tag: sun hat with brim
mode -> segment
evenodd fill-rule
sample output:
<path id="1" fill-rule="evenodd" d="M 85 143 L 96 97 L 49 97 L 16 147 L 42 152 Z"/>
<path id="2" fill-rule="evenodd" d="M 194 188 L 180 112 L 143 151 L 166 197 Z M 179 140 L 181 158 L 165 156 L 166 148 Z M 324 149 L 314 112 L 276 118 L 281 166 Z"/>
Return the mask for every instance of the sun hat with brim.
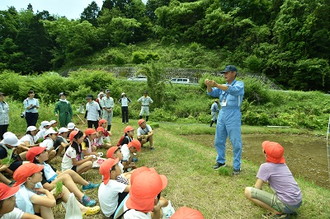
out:
<path id="1" fill-rule="evenodd" d="M 34 174 L 39 172 L 44 168 L 42 165 L 38 165 L 33 163 L 26 163 L 18 167 L 15 171 L 13 175 L 13 179 L 16 181 L 14 185 L 15 186 L 21 185 L 22 184 L 26 182 L 28 177 L 32 176 Z"/>
<path id="2" fill-rule="evenodd" d="M 141 150 L 141 145 L 140 141 L 139 141 L 135 139 L 133 140 L 130 142 L 129 142 L 127 146 L 129 147 L 127 148 L 134 147 L 138 150 L 136 151 L 139 151 Z"/>
<path id="3" fill-rule="evenodd" d="M 106 153 L 107 158 L 111 158 L 115 159 L 115 157 L 113 156 L 117 149 L 118 151 L 119 147 L 117 146 L 112 146 L 114 147 L 110 147 L 107 151 L 107 155 Z"/>
<path id="4" fill-rule="evenodd" d="M 110 178 L 110 171 L 114 165 L 115 166 L 119 161 L 119 158 L 114 159 L 110 158 L 106 160 L 100 165 L 99 172 L 103 177 L 103 181 L 105 185 L 109 182 Z"/>
<path id="5" fill-rule="evenodd" d="M 139 126 L 146 121 L 144 119 L 140 119 L 139 121 L 138 119 L 138 124 Z"/>
<path id="6" fill-rule="evenodd" d="M 284 149 L 279 143 L 275 142 L 268 141 L 264 141 L 262 144 L 263 150 L 265 151 L 266 155 L 266 161 L 269 162 L 278 164 L 283 163 L 285 163 L 284 153 Z"/>
<path id="7" fill-rule="evenodd" d="M 44 147 L 33 147 L 29 149 L 26 155 L 26 159 L 32 163 L 33 163 L 35 157 L 42 153 L 42 152 L 46 150 L 46 148 Z"/>
<path id="8" fill-rule="evenodd" d="M 190 208 L 186 207 L 181 207 L 169 218 L 174 219 L 204 219 L 204 217 L 200 211 Z"/>
<path id="9" fill-rule="evenodd" d="M 44 128 L 46 126 L 50 126 L 51 125 L 49 121 L 42 121 L 40 125 L 40 129 Z"/>
<path id="10" fill-rule="evenodd" d="M 57 134 L 57 133 L 54 129 L 50 128 L 45 132 L 44 137 L 45 138 L 50 135 L 53 134 Z"/>
<path id="11" fill-rule="evenodd" d="M 126 203 L 127 207 L 130 209 L 134 209 L 138 211 L 144 212 L 148 212 L 152 211 L 154 207 L 154 203 L 155 199 L 160 192 L 165 188 L 167 184 L 167 180 L 166 176 L 158 174 L 155 170 L 151 170 L 147 168 L 143 171 L 138 172 L 137 175 L 135 174 L 134 180 L 131 182 L 130 195 Z"/>
<path id="12" fill-rule="evenodd" d="M 126 133 L 130 131 L 133 131 L 135 129 L 131 126 L 126 126 L 124 129 L 124 133 Z"/>
<path id="13" fill-rule="evenodd" d="M 71 123 L 68 123 L 67 128 L 70 129 L 74 129 L 75 128 L 75 124 L 73 122 L 69 122 Z"/>
<path id="14" fill-rule="evenodd" d="M 7 199 L 11 197 L 16 194 L 19 189 L 19 186 L 10 187 L 7 185 L 3 183 L 0 183 L 0 201 Z"/>
<path id="15" fill-rule="evenodd" d="M 7 145 L 9 145 L 15 147 L 19 145 L 19 141 L 17 137 L 14 133 L 10 132 L 7 132 L 3 134 L 3 139 L 0 143 Z"/>
<path id="16" fill-rule="evenodd" d="M 48 122 L 51 124 L 49 125 L 52 125 L 58 122 L 56 120 L 52 120 Z"/>
<path id="17" fill-rule="evenodd" d="M 66 133 L 64 132 L 69 132 L 69 130 L 67 128 L 63 127 L 61 127 L 58 131 L 59 134 Z"/>
<path id="18" fill-rule="evenodd" d="M 94 134 L 96 134 L 96 130 L 92 128 L 87 128 L 84 132 L 86 136 Z"/>
<path id="19" fill-rule="evenodd" d="M 26 132 L 30 131 L 34 131 L 37 130 L 36 126 L 28 126 L 26 130 Z"/>

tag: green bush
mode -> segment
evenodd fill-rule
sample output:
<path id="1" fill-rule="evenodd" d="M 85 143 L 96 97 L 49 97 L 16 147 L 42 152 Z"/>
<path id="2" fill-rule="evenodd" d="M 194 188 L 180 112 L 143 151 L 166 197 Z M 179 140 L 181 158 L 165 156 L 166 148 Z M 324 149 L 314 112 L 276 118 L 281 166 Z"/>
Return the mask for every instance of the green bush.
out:
<path id="1" fill-rule="evenodd" d="M 154 60 L 155 61 L 159 60 L 159 55 L 157 53 L 149 52 L 135 51 L 137 52 L 133 52 L 132 57 L 133 55 L 132 62 L 135 64 L 140 64 L 147 63 Z"/>

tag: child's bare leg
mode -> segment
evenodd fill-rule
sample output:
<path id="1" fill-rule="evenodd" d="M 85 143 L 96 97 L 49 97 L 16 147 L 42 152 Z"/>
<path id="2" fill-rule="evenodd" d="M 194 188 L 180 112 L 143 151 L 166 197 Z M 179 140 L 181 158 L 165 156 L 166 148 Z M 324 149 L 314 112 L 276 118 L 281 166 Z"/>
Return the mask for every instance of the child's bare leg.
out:
<path id="1" fill-rule="evenodd" d="M 62 174 L 58 176 L 51 184 L 53 187 L 53 189 L 58 181 L 62 181 L 65 186 L 71 192 L 76 196 L 78 200 L 81 200 L 84 195 L 78 188 L 77 186 L 72 179 L 70 175 L 66 174 Z"/>
<path id="2" fill-rule="evenodd" d="M 92 168 L 92 161 L 88 161 L 78 166 L 77 167 L 77 173 L 80 174 L 87 171 Z"/>
<path id="3" fill-rule="evenodd" d="M 81 185 L 88 185 L 89 183 L 76 172 L 70 169 L 69 169 L 67 170 L 66 170 L 59 175 L 59 176 L 63 174 L 67 174 L 71 176 L 72 180 L 76 183 L 80 184 Z"/>
<path id="4" fill-rule="evenodd" d="M 1 173 L 0 174 L 0 181 L 8 185 L 12 182 L 11 181 Z"/>
<path id="5" fill-rule="evenodd" d="M 44 218 L 54 219 L 54 215 L 51 208 L 43 206 L 38 205 L 34 205 L 34 208 L 36 213 L 40 213 L 41 217 Z"/>

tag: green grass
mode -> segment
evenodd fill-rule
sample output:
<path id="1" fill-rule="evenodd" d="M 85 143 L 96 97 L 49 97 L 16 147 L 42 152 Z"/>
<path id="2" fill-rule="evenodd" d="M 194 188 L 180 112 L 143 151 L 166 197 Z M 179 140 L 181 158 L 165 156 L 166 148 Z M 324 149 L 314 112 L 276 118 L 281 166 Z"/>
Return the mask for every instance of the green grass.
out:
<path id="1" fill-rule="evenodd" d="M 243 170 L 239 176 L 233 176 L 219 171 L 215 171 L 211 168 L 214 163 L 216 153 L 214 149 L 205 145 L 191 141 L 187 138 L 183 138 L 180 134 L 214 134 L 214 130 L 202 124 L 185 124 L 165 123 L 159 122 L 159 128 L 155 129 L 155 144 L 156 150 L 152 151 L 144 148 L 139 155 L 139 166 L 145 165 L 150 167 L 154 167 L 160 174 L 166 175 L 169 181 L 167 188 L 161 194 L 171 201 L 175 209 L 184 206 L 199 209 L 207 219 L 232 218 L 261 218 L 261 214 L 267 211 L 256 206 L 247 200 L 244 196 L 244 188 L 247 186 L 253 186 L 255 182 L 255 177 L 258 167 L 251 162 L 244 160 L 242 166 Z M 329 218 L 330 212 L 329 206 L 330 200 L 330 190 L 315 185 L 300 178 L 296 178 L 303 194 L 303 204 L 298 212 L 298 218 Z M 124 125 L 121 124 L 119 119 L 115 118 L 113 125 L 113 136 L 112 141 L 114 145 L 121 136 Z M 94 182 L 101 182 L 101 177 L 96 169 L 82 175 L 83 177 Z M 243 127 L 243 132 L 253 133 L 253 131 L 260 132 L 264 131 L 269 132 L 274 131 L 274 129 Z M 60 204 L 54 210 L 56 218 L 64 218 L 65 213 L 64 209 Z M 228 147 L 227 157 L 229 166 L 227 170 L 231 173 L 231 147 Z M 97 198 L 97 190 L 90 190 L 86 193 L 93 198 Z M 52 163 L 59 167 L 60 163 L 60 159 L 56 158 Z M 130 124 L 137 128 L 137 120 L 131 120 Z M 101 213 L 95 216 L 85 217 L 88 218 L 103 218 Z"/>

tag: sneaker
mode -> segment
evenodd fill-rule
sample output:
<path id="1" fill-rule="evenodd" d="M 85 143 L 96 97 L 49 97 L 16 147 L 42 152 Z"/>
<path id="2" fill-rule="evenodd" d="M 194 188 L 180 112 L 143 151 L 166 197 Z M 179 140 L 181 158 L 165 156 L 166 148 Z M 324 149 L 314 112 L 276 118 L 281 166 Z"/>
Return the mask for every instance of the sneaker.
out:
<path id="1" fill-rule="evenodd" d="M 239 175 L 241 171 L 241 169 L 235 170 L 234 168 L 233 173 L 233 175 Z"/>
<path id="2" fill-rule="evenodd" d="M 87 211 L 82 214 L 84 216 L 94 215 L 100 212 L 100 208 L 99 206 L 95 206 L 93 207 L 87 207 Z"/>
<path id="3" fill-rule="evenodd" d="M 96 205 L 96 201 L 92 199 L 86 195 L 85 194 L 82 198 L 82 201 L 81 202 L 84 206 L 91 207 Z"/>
<path id="4" fill-rule="evenodd" d="M 224 163 L 219 163 L 217 162 L 213 167 L 214 170 L 218 170 L 220 167 L 224 167 L 227 165 Z"/>
<path id="5" fill-rule="evenodd" d="M 83 185 L 82 188 L 83 191 L 91 189 L 98 188 L 100 184 L 95 184 L 90 182 L 88 185 Z"/>

